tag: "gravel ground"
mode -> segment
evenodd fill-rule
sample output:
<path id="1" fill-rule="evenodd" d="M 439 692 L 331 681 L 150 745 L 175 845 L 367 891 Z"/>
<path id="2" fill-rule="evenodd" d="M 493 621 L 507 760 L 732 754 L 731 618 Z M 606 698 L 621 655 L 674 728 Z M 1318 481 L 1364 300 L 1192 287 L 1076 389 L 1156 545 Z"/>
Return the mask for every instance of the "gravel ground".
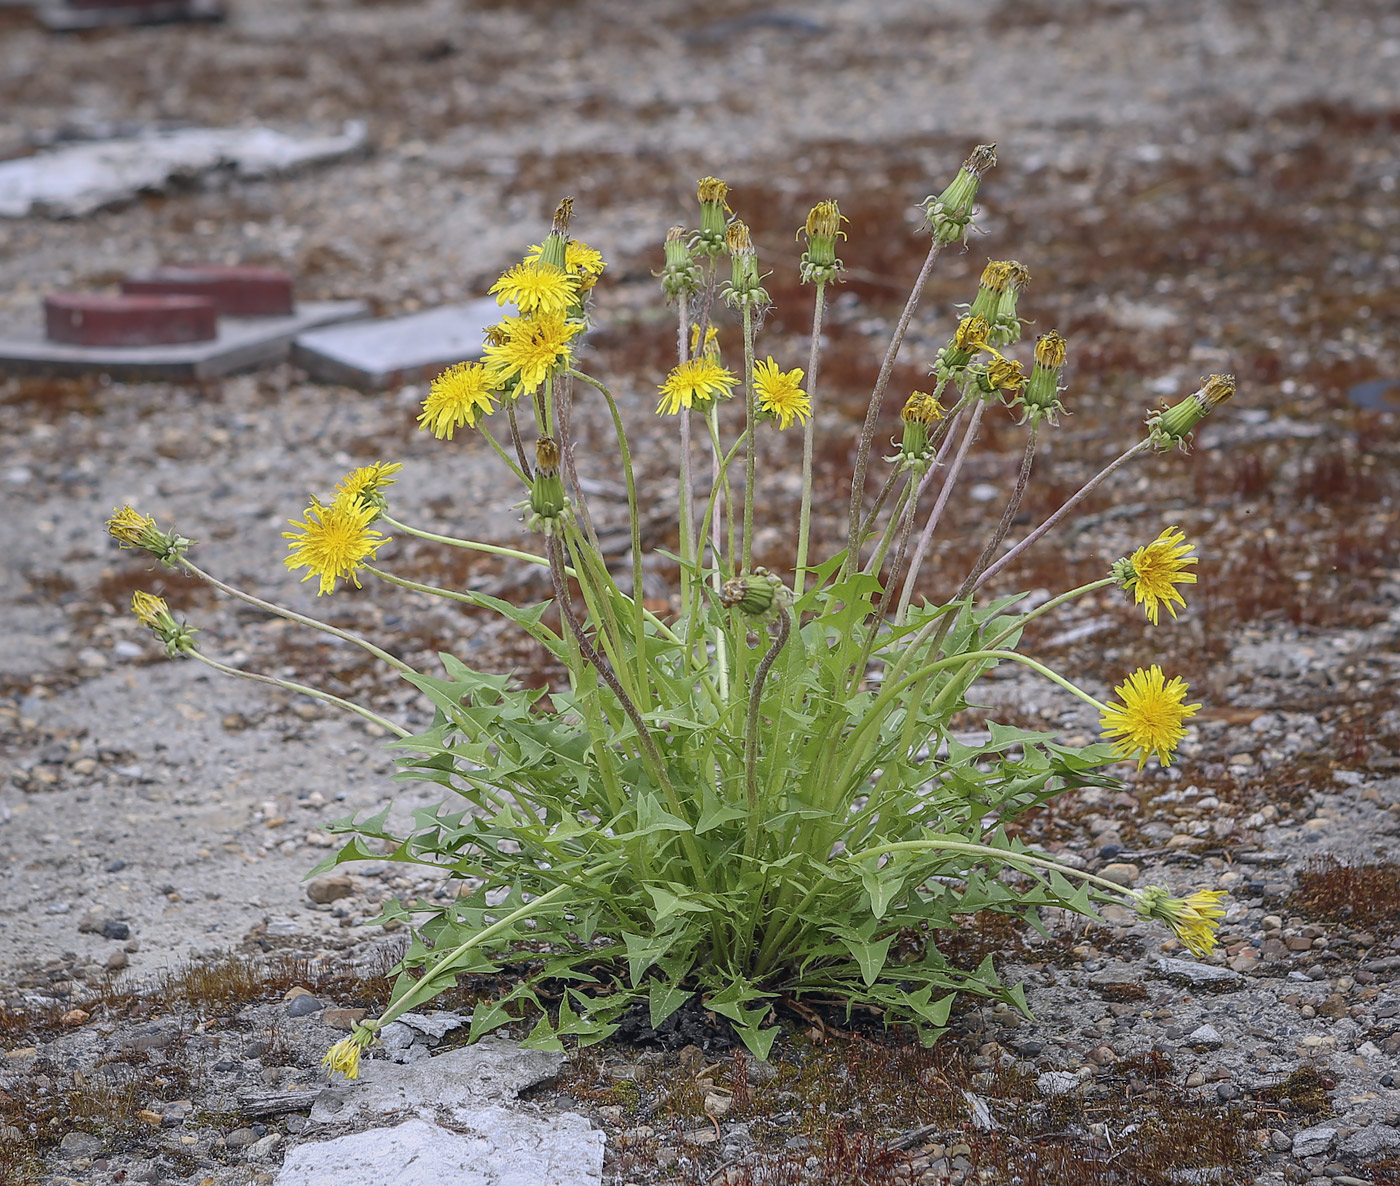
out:
<path id="1" fill-rule="evenodd" d="M 1396 553 L 1397 417 L 1383 384 L 1400 376 L 1396 177 L 1398 19 L 1386 3 L 832 3 L 768 10 L 741 4 L 235 3 L 228 25 L 51 38 L 30 29 L 21 10 L 0 8 L 0 154 L 120 127 L 179 122 L 325 130 L 365 117 L 374 147 L 366 157 L 288 179 L 185 186 L 74 222 L 0 222 L 0 324 L 33 319 L 40 293 L 56 285 L 99 287 L 154 263 L 215 260 L 289 266 L 304 297 L 365 297 L 389 313 L 477 295 L 574 193 L 577 233 L 609 255 L 589 358 L 643 423 L 674 332 L 652 311 L 659 238 L 689 211 L 696 176 L 723 175 L 775 275 L 768 347 L 785 367 L 806 358 L 792 232 L 813 200 L 834 194 L 850 216 L 849 281 L 832 308 L 818 449 L 823 538 L 840 531 L 841 478 L 882 340 L 923 251 L 912 235 L 917 199 L 940 188 L 972 143 L 996 139 L 1002 164 L 986 178 L 984 236 L 938 265 L 894 382 L 917 384 L 988 254 L 1021 258 L 1036 276 L 1021 312 L 1071 339 L 1071 416 L 1040 457 L 1029 510 L 1040 515 L 1134 438 L 1143 410 L 1214 369 L 1238 374 L 1241 394 L 1201 430 L 1193 455 L 1153 458 L 1089 504 L 1086 519 L 1008 574 L 1006 589 L 1056 589 L 1085 578 L 1174 522 L 1201 544 L 1200 584 L 1178 623 L 1152 631 L 1115 599 L 1088 600 L 1046 626 L 1034 645 L 1099 691 L 1141 662 L 1183 673 L 1207 705 L 1173 769 L 1129 777 L 1122 791 L 1083 794 L 1027 822 L 1026 838 L 1129 879 L 1232 891 L 1215 993 L 1156 962 L 1183 954 L 1130 919 L 1052 936 L 970 932 L 968 958 L 992 951 L 1027 987 L 1036 1022 L 969 1008 L 945 1045 L 963 1062 L 918 1067 L 983 1097 L 1003 1132 L 1013 1109 L 1047 1112 L 1035 1149 L 1061 1124 L 1081 1162 L 1112 1159 L 1133 1116 L 1095 1117 L 1110 1097 L 1230 1114 L 1248 1138 L 1234 1181 L 1395 1181 L 1400 1033 L 1396 904 L 1370 886 L 1305 893 L 1327 855 L 1393 878 L 1400 797 L 1400 560 Z M 551 672 L 482 619 L 372 590 L 320 600 L 281 568 L 281 527 L 354 463 L 403 460 L 396 512 L 422 526 L 509 541 L 522 529 L 482 447 L 424 439 L 412 426 L 420 390 L 370 397 L 318 385 L 286 366 L 198 387 L 0 378 L 4 646 L 0 653 L 0 982 L 11 1006 L 68 1008 L 111 975 L 121 987 L 220 952 L 381 960 L 378 902 L 437 889 L 374 867 L 310 898 L 301 877 L 329 849 L 328 821 L 387 802 L 413 809 L 371 731 L 292 698 L 165 661 L 123 609 L 134 587 L 163 592 L 219 658 L 356 693 L 411 725 L 423 708 L 352 654 L 217 598 L 108 546 L 100 521 L 127 500 L 196 538 L 203 567 L 247 589 L 360 628 L 424 663 L 440 648 L 547 680 Z M 558 1088 L 610 1130 L 614 1181 L 699 1180 L 762 1152 L 821 1182 L 828 1147 L 802 1148 L 798 1065 L 833 1071 L 826 1046 L 795 1037 L 789 1061 L 699 1143 L 707 1054 L 608 1052 Z M 50 1153 L 49 1181 L 265 1181 L 279 1154 L 239 1115 L 238 1089 L 310 1081 L 325 1018 L 267 1003 L 221 1010 L 238 1056 L 209 1037 L 204 1058 L 233 1068 L 194 1077 L 194 1106 L 116 1151 L 78 1141 Z M 1012 1180 L 978 1115 L 902 1099 L 865 1113 L 832 1098 L 832 1112 L 885 1140 L 932 1125 L 901 1148 L 920 1181 Z M 157 1022 L 112 1009 L 73 1029 L 14 1030 L 0 1091 L 85 1073 Z M 925 583 L 931 596 L 960 578 L 1020 457 L 1014 426 L 990 420 Z M 1027 680 L 993 680 L 996 718 L 1089 733 L 1094 723 Z M 385 556 L 404 573 L 509 588 L 524 574 L 397 543 Z M 605 528 L 620 516 L 597 409 L 580 408 L 580 462 Z M 675 445 L 655 422 L 638 431 L 646 488 L 663 508 Z M 790 460 L 773 450 L 764 492 L 781 518 L 794 496 Z M 1327 1086 L 1313 1110 L 1272 1090 L 1303 1067 Z M 791 545 L 776 528 L 759 542 L 770 568 L 791 563 Z M 186 1096 L 150 1087 L 157 1113 Z"/>

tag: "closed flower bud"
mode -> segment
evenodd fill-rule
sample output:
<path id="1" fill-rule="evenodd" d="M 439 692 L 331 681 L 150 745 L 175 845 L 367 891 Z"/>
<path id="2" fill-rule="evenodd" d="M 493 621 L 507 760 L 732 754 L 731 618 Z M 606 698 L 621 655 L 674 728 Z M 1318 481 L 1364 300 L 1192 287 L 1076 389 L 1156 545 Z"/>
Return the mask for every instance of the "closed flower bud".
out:
<path id="1" fill-rule="evenodd" d="M 167 603 L 161 598 L 138 590 L 132 597 L 131 610 L 140 622 L 148 627 L 164 645 L 167 653 L 173 659 L 194 649 L 193 636 L 197 631 L 183 622 L 177 623 L 170 612 Z"/>
<path id="2" fill-rule="evenodd" d="M 540 257 L 542 262 L 562 271 L 566 270 L 567 256 L 568 230 L 573 208 L 573 197 L 566 197 L 561 200 L 555 212 L 550 233 L 544 240 Z"/>
<path id="3" fill-rule="evenodd" d="M 697 195 L 701 209 L 701 214 L 698 249 L 711 257 L 718 255 L 725 247 L 725 232 L 731 210 L 727 202 L 728 185 L 715 177 L 703 177 L 697 184 Z"/>
<path id="4" fill-rule="evenodd" d="M 663 269 L 659 274 L 663 290 L 669 300 L 675 300 L 683 295 L 688 296 L 700 290 L 702 280 L 700 267 L 694 259 L 690 240 L 683 227 L 675 226 L 668 231 L 664 244 L 665 262 Z"/>
<path id="5" fill-rule="evenodd" d="M 167 567 L 174 567 L 180 558 L 192 545 L 193 541 L 174 532 L 163 532 L 158 529 L 153 518 L 140 514 L 128 505 L 114 511 L 106 524 L 107 530 L 122 547 L 145 550 Z"/>
<path id="6" fill-rule="evenodd" d="M 1057 414 L 1065 409 L 1059 398 L 1061 390 L 1060 375 L 1067 353 L 1065 339 L 1054 330 L 1038 337 L 1035 348 L 1035 363 L 1020 400 L 1023 412 L 1022 423 L 1029 419 L 1034 423 L 1047 418 L 1053 425 L 1058 423 Z"/>
<path id="7" fill-rule="evenodd" d="M 541 530 L 550 535 L 558 521 L 570 507 L 559 470 L 560 454 L 557 444 L 550 436 L 540 437 L 536 444 L 536 470 L 532 480 L 528 503 L 531 513 L 527 526 L 532 530 Z"/>
<path id="8" fill-rule="evenodd" d="M 945 415 L 937 400 L 928 393 L 916 391 L 909 397 L 901 411 L 901 419 L 903 423 L 903 435 L 900 443 L 898 459 L 906 466 L 924 466 L 930 455 L 930 439 L 932 426 Z"/>
<path id="9" fill-rule="evenodd" d="M 983 393 L 990 395 L 1002 391 L 1006 391 L 1016 395 L 1027 383 L 1020 361 L 998 357 L 989 362 L 978 375 L 978 384 Z"/>
<path id="10" fill-rule="evenodd" d="M 993 345 L 1004 346 L 1019 341 L 1022 333 L 1022 323 L 1017 314 L 1017 299 L 1030 280 L 1030 272 L 1018 261 L 1005 261 L 1005 283 L 998 295 L 995 307 L 989 319 L 991 323 L 989 339 Z"/>
<path id="11" fill-rule="evenodd" d="M 1197 424 L 1217 406 L 1232 397 L 1235 391 L 1234 375 L 1214 374 L 1203 379 L 1201 388 L 1170 408 L 1149 415 L 1147 423 L 1155 448 L 1165 450 L 1175 446 L 1185 449 L 1187 440 Z"/>
<path id="12" fill-rule="evenodd" d="M 731 280 L 724 293 L 726 303 L 738 307 L 769 304 L 769 297 L 761 285 L 756 252 L 753 246 L 748 227 L 742 221 L 735 219 L 727 227 L 725 233 L 725 244 L 731 258 Z"/>
<path id="13" fill-rule="evenodd" d="M 925 217 L 935 242 L 946 245 L 965 240 L 972 221 L 973 210 L 982 174 L 996 163 L 995 144 L 978 145 L 964 163 L 953 180 L 941 194 L 924 199 Z"/>
<path id="14" fill-rule="evenodd" d="M 988 337 L 990 329 L 987 319 L 979 314 L 969 314 L 960 321 L 951 341 L 939 351 L 934 364 L 934 371 L 941 379 L 946 380 L 964 371 L 978 352 L 987 351 L 995 355 L 997 351 L 989 344 Z"/>
<path id="15" fill-rule="evenodd" d="M 839 226 L 844 219 L 835 200 L 825 200 L 812 207 L 804 227 L 798 231 L 798 237 L 805 233 L 807 237 L 807 249 L 803 254 L 800 267 L 800 277 L 803 283 L 830 282 L 838 276 L 844 266 L 835 253 L 837 239 L 845 237 Z"/>
<path id="16" fill-rule="evenodd" d="M 779 594 L 784 588 L 778 578 L 763 568 L 758 568 L 751 574 L 732 578 L 724 583 L 720 596 L 721 604 L 727 608 L 737 608 L 746 615 L 756 617 L 764 615 L 771 610 Z"/>

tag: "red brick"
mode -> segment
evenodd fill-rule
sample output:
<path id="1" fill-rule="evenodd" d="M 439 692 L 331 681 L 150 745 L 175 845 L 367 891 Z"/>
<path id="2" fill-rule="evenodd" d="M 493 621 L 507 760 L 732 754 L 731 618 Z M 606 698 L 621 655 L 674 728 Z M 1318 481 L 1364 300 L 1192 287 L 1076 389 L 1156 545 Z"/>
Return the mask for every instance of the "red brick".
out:
<path id="1" fill-rule="evenodd" d="M 147 346 L 212 340 L 217 336 L 215 303 L 207 297 L 144 295 L 107 296 L 81 293 L 57 293 L 45 297 L 46 337 L 52 341 L 84 346 Z"/>
<path id="2" fill-rule="evenodd" d="M 125 293 L 202 296 L 213 300 L 220 314 L 232 316 L 285 316 L 293 314 L 292 278 L 288 273 L 272 268 L 209 265 L 184 267 L 170 266 L 127 278 L 121 287 Z"/>

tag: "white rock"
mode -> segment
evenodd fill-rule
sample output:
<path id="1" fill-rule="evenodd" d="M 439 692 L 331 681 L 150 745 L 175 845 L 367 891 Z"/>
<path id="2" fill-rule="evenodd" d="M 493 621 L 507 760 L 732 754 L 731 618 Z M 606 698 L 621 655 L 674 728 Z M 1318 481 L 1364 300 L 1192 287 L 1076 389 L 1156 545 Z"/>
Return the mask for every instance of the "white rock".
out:
<path id="1" fill-rule="evenodd" d="M 972 1124 L 976 1128 L 983 1131 L 995 1130 L 998 1126 L 985 1099 L 978 1095 L 964 1089 L 962 1093 L 965 1102 L 969 1109 Z"/>
<path id="2" fill-rule="evenodd" d="M 1304 1157 L 1322 1154 L 1332 1147 L 1338 1136 L 1337 1129 L 1326 1126 L 1314 1126 L 1297 1132 L 1293 1139 L 1292 1148 L 1293 1156 Z"/>
<path id="3" fill-rule="evenodd" d="M 1225 1043 L 1221 1034 L 1210 1024 L 1203 1024 L 1188 1035 L 1187 1041 L 1190 1045 L 1212 1049 L 1218 1049 Z"/>
<path id="4" fill-rule="evenodd" d="M 542 1119 L 493 1107 L 480 1110 L 477 1121 L 453 1132 L 417 1118 L 392 1128 L 371 1130 L 327 1141 L 306 1143 L 290 1151 L 274 1186 L 559 1186 L 598 1186 L 602 1179 L 603 1133 L 592 1131 L 584 1118 L 571 1114 Z"/>
<path id="5" fill-rule="evenodd" d="M 1081 1086 L 1082 1081 L 1078 1075 L 1072 1072 L 1064 1071 L 1051 1071 L 1043 1073 L 1037 1077 L 1037 1087 L 1041 1094 L 1047 1096 L 1057 1096 L 1067 1094 L 1076 1090 Z"/>

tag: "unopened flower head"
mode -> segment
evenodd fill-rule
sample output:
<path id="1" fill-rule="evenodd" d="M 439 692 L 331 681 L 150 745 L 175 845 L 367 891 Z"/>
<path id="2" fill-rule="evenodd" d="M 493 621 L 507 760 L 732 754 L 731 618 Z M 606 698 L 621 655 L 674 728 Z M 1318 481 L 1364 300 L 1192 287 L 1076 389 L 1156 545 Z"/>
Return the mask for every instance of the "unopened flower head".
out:
<path id="1" fill-rule="evenodd" d="M 1004 346 L 1019 341 L 1022 333 L 1022 322 L 1017 313 L 1017 302 L 1019 294 L 1023 291 L 1031 279 L 1029 271 L 1017 261 L 1003 261 L 1005 282 L 998 293 L 994 308 L 989 318 L 991 325 L 989 339 L 993 345 Z"/>
<path id="2" fill-rule="evenodd" d="M 286 567 L 292 570 L 303 568 L 308 570 L 302 581 L 319 578 L 318 596 L 334 592 L 337 579 L 347 579 L 359 588 L 358 570 L 389 540 L 370 526 L 378 515 L 378 509 L 340 494 L 328 507 L 313 499 L 305 513 L 305 521 L 289 521 L 301 531 L 281 533 L 290 541 L 291 554 L 285 560 Z"/>
<path id="3" fill-rule="evenodd" d="M 765 306 L 770 303 L 768 295 L 761 285 L 757 257 L 747 225 L 735 218 L 726 228 L 725 237 L 726 247 L 731 259 L 731 279 L 724 292 L 725 300 L 734 307 L 753 306 Z"/>
<path id="4" fill-rule="evenodd" d="M 743 613 L 752 617 L 759 617 L 769 613 L 786 589 L 778 578 L 764 568 L 758 567 L 751 574 L 733 577 L 724 583 L 720 597 L 721 604 L 727 608 L 737 608 Z"/>
<path id="5" fill-rule="evenodd" d="M 194 542 L 174 532 L 163 532 L 158 529 L 153 518 L 140 514 L 128 505 L 115 510 L 106 523 L 107 531 L 122 547 L 145 550 L 167 567 L 174 567 L 178 560 Z"/>
<path id="6" fill-rule="evenodd" d="M 699 291 L 702 285 L 701 269 L 694 256 L 690 237 L 682 226 L 673 226 L 668 231 L 664 244 L 665 261 L 662 271 L 658 274 L 668 301 L 673 301 L 682 296 L 689 296 Z"/>
<path id="7" fill-rule="evenodd" d="M 928 460 L 933 425 L 944 417 L 944 411 L 936 399 L 928 392 L 914 391 L 905 403 L 901 411 L 903 434 L 900 444 L 898 458 L 907 466 L 921 466 Z"/>
<path id="8" fill-rule="evenodd" d="M 580 240 L 570 238 L 565 245 L 564 270 L 574 279 L 581 294 L 593 287 L 608 265 L 601 253 Z M 543 254 L 543 245 L 533 245 L 528 249 L 524 262 L 529 263 L 539 262 Z"/>
<path id="9" fill-rule="evenodd" d="M 755 393 L 760 412 L 776 421 L 780 430 L 785 430 L 795 421 L 804 425 L 811 413 L 810 397 L 800 385 L 805 373 L 800 367 L 783 373 L 770 355 L 765 361 L 756 362 L 754 366 Z"/>
<path id="10" fill-rule="evenodd" d="M 140 622 L 148 627 L 163 644 L 168 655 L 173 658 L 194 650 L 193 636 L 197 631 L 183 622 L 177 623 L 170 612 L 168 605 L 162 598 L 140 591 L 133 593 L 131 605 L 132 612 Z"/>
<path id="11" fill-rule="evenodd" d="M 985 266 L 980 278 L 978 290 L 971 305 L 967 307 L 967 315 L 981 315 L 990 322 L 995 313 L 1000 296 L 1005 290 L 1011 279 L 1013 261 L 997 260 L 989 260 Z"/>
<path id="12" fill-rule="evenodd" d="M 488 384 L 498 388 L 512 387 L 514 396 L 534 393 L 551 374 L 571 361 L 569 342 L 585 328 L 582 322 L 569 320 L 560 314 L 541 314 L 533 317 L 505 317 L 499 325 L 506 339 L 501 345 L 487 345 L 484 350 Z"/>
<path id="13" fill-rule="evenodd" d="M 729 398 L 738 381 L 736 376 L 707 355 L 689 360 L 673 368 L 659 389 L 662 397 L 657 408 L 658 413 L 677 414 L 683 408 L 687 410 L 697 407 L 704 409 L 712 400 Z"/>
<path id="14" fill-rule="evenodd" d="M 579 289 L 577 279 L 562 268 L 538 259 L 516 265 L 503 274 L 489 290 L 497 299 L 499 305 L 514 304 L 523 315 L 564 315 L 579 304 Z"/>
<path id="15" fill-rule="evenodd" d="M 1177 585 L 1197 583 L 1197 576 L 1186 568 L 1196 564 L 1198 558 L 1189 554 L 1195 549 L 1178 527 L 1167 527 L 1152 543 L 1139 548 L 1129 556 L 1116 561 L 1109 572 L 1111 576 L 1125 592 L 1133 594 L 1134 605 L 1142 605 L 1148 619 L 1154 626 L 1158 624 L 1160 607 L 1164 605 L 1175 619 L 1177 605 L 1185 607 L 1185 600 L 1177 589 Z"/>
<path id="16" fill-rule="evenodd" d="M 697 182 L 697 195 L 701 210 L 700 228 L 698 239 L 698 249 L 712 257 L 718 255 L 725 247 L 725 231 L 731 211 L 727 201 L 728 187 L 724 182 L 716 178 L 707 176 Z"/>
<path id="17" fill-rule="evenodd" d="M 464 362 L 449 367 L 431 382 L 418 419 L 419 428 L 432 432 L 439 439 L 452 439 L 457 428 L 462 426 L 475 427 L 478 417 L 492 414 L 494 410 L 492 400 L 501 398 L 493 392 L 491 380 L 486 367 L 482 363 Z"/>
<path id="18" fill-rule="evenodd" d="M 825 200 L 816 204 L 809 213 L 805 226 L 798 231 L 798 237 L 805 233 L 807 238 L 807 248 L 801 259 L 800 280 L 806 283 L 827 283 L 836 279 L 844 266 L 836 254 L 837 239 L 846 237 L 839 224 L 846 220 L 840 213 L 838 202 L 832 200 Z"/>
<path id="19" fill-rule="evenodd" d="M 1060 377 L 1067 353 L 1065 339 L 1052 329 L 1037 339 L 1034 354 L 1035 360 L 1030 377 L 1021 396 L 1022 424 L 1028 420 L 1035 424 L 1046 418 L 1053 424 L 1058 424 L 1058 414 L 1065 410 L 1059 398 L 1061 391 Z"/>
<path id="20" fill-rule="evenodd" d="M 1226 913 L 1219 901 L 1225 896 L 1224 891 L 1200 890 L 1184 898 L 1173 897 L 1164 886 L 1148 886 L 1136 892 L 1134 906 L 1139 917 L 1167 922 L 1181 942 L 1197 957 L 1206 957 L 1217 944 L 1216 934 L 1220 921 Z"/>
<path id="21" fill-rule="evenodd" d="M 1218 405 L 1232 397 L 1235 392 L 1235 377 L 1227 374 L 1213 374 L 1203 379 L 1201 388 L 1173 406 L 1148 416 L 1147 424 L 1155 446 L 1158 450 L 1165 450 L 1175 446 L 1185 449 L 1191 433 L 1198 423 Z"/>
<path id="22" fill-rule="evenodd" d="M 1160 667 L 1154 664 L 1150 669 L 1139 668 L 1114 690 L 1123 703 L 1106 705 L 1101 713 L 1101 725 L 1105 738 L 1111 739 L 1120 760 L 1130 760 L 1137 757 L 1139 771 L 1154 752 L 1163 766 L 1169 765 L 1175 750 L 1185 736 L 1184 721 L 1195 714 L 1202 705 L 1184 703 L 1189 687 L 1179 676 L 1167 682 Z"/>
<path id="23" fill-rule="evenodd" d="M 553 532 L 559 520 L 569 509 L 570 501 L 566 496 L 559 468 L 560 452 L 557 442 L 550 436 L 542 436 L 537 441 L 535 450 L 536 468 L 532 479 L 528 503 L 531 513 L 527 524 L 531 530 L 543 530 L 547 535 Z"/>
<path id="24" fill-rule="evenodd" d="M 559 203 L 554 214 L 550 233 L 546 237 L 541 247 L 540 261 L 562 270 L 566 269 L 567 261 L 568 228 L 573 213 L 573 197 L 564 197 Z"/>
<path id="25" fill-rule="evenodd" d="M 982 174 L 996 163 L 995 144 L 978 145 L 959 170 L 953 181 L 939 195 L 926 198 L 923 203 L 926 222 L 936 243 L 946 245 L 965 240 L 972 222 L 973 210 Z"/>
<path id="26" fill-rule="evenodd" d="M 381 511 L 385 508 L 386 503 L 381 491 L 397 481 L 397 475 L 402 469 L 402 463 L 391 463 L 377 462 L 372 465 L 356 468 L 337 483 L 336 490 L 337 496 L 343 496 L 357 500 L 363 504 L 372 506 Z"/>

